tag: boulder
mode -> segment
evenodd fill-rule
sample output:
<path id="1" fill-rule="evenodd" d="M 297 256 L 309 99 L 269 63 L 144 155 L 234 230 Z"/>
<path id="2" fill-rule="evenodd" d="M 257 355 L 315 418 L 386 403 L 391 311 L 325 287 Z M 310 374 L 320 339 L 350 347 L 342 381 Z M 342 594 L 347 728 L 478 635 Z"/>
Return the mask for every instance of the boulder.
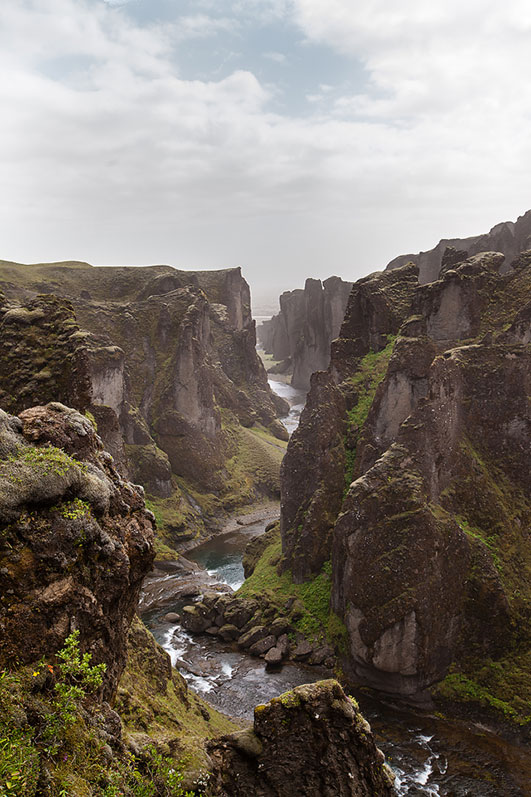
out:
<path id="1" fill-rule="evenodd" d="M 223 737 L 211 743 L 208 749 L 213 763 L 209 784 L 213 797 L 249 797 L 254 794 L 263 797 L 359 797 L 391 797 L 393 777 L 376 745 L 369 726 L 352 700 L 347 697 L 337 682 L 331 680 L 299 687 L 255 709 L 253 728 Z"/>

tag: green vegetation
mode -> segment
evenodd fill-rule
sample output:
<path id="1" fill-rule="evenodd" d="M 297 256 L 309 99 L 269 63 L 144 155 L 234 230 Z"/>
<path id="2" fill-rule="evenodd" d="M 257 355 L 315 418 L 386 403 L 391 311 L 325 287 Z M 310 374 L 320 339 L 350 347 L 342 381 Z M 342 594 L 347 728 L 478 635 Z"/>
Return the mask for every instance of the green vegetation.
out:
<path id="1" fill-rule="evenodd" d="M 86 410 L 84 414 L 87 419 L 91 422 L 96 432 L 98 431 L 98 426 L 95 418 L 93 414 L 88 410 Z"/>
<path id="2" fill-rule="evenodd" d="M 290 597 L 295 599 L 291 611 L 291 622 L 306 638 L 316 641 L 328 640 L 335 645 L 345 639 L 346 631 L 340 619 L 330 611 L 331 577 L 331 561 L 325 562 L 321 572 L 314 578 L 301 584 L 295 584 L 289 571 L 278 574 L 277 567 L 281 557 L 281 542 L 279 538 L 268 546 L 257 563 L 254 571 L 238 591 L 237 596 L 243 598 L 257 598 L 265 604 L 277 606 L 280 611 Z"/>
<path id="3" fill-rule="evenodd" d="M 89 503 L 78 498 L 77 498 L 72 501 L 61 504 L 59 507 L 55 507 L 62 517 L 69 520 L 76 520 L 90 517 L 91 513 L 91 508 Z"/>
<path id="4" fill-rule="evenodd" d="M 179 750 L 180 767 L 204 775 L 209 767 L 204 745 L 206 740 L 232 732 L 238 728 L 225 716 L 220 714 L 198 696 L 189 692 L 182 676 L 174 670 L 169 676 L 166 657 L 157 646 L 152 636 L 139 619 L 134 618 L 129 637 L 129 652 L 127 666 L 121 679 L 115 707 L 122 719 L 127 736 L 141 742 L 148 735 L 157 741 L 157 745 L 161 750 Z"/>
<path id="5" fill-rule="evenodd" d="M 441 701 L 457 701 L 463 703 L 470 703 L 492 712 L 500 718 L 522 726 L 531 723 L 531 686 L 529 676 L 531 669 L 531 652 L 515 654 L 496 661 L 488 659 L 471 663 L 471 669 L 459 669 L 454 665 L 445 679 L 432 690 L 435 699 Z"/>
<path id="6" fill-rule="evenodd" d="M 14 672 L 0 671 L 0 793 L 6 797 L 34 797 L 41 792 L 44 777 L 47 783 L 46 793 L 53 797 L 152 797 L 193 797 L 182 788 L 182 768 L 174 757 L 147 745 L 140 756 L 114 753 L 99 730 L 100 704 L 94 696 L 101 685 L 105 670 L 105 664 L 93 665 L 89 654 L 79 651 L 79 632 L 75 631 L 66 639 L 63 648 L 57 653 L 55 665 L 42 658 L 37 666 L 21 668 Z M 181 713 L 185 709 L 180 701 Z"/>
<path id="7" fill-rule="evenodd" d="M 393 350 L 396 336 L 388 336 L 386 348 L 378 352 L 372 351 L 368 352 L 362 359 L 355 374 L 349 380 L 351 385 L 356 391 L 356 403 L 348 412 L 347 434 L 345 444 L 346 467 L 345 472 L 345 489 L 348 490 L 352 480 L 356 456 L 356 448 L 361 432 L 362 427 L 368 416 L 378 386 L 384 379 Z"/>
<path id="8" fill-rule="evenodd" d="M 84 468 L 83 464 L 74 460 L 61 449 L 53 446 L 48 446 L 37 448 L 30 446 L 22 446 L 14 453 L 9 455 L 6 461 L 0 464 L 3 470 L 9 470 L 9 463 L 24 464 L 29 465 L 39 470 L 43 477 L 52 474 L 60 476 L 66 476 L 72 467 Z"/>

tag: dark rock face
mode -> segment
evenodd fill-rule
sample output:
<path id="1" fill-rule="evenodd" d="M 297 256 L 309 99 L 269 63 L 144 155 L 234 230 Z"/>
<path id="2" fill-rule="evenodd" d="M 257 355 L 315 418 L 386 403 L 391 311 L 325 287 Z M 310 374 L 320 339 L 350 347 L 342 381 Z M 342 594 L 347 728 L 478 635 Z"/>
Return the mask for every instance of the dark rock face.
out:
<path id="1" fill-rule="evenodd" d="M 527 211 L 524 215 L 518 218 L 516 222 L 505 222 L 495 225 L 488 233 L 463 239 L 443 239 L 431 250 L 414 254 L 402 255 L 394 259 L 387 265 L 386 269 L 393 269 L 412 261 L 419 266 L 419 282 L 424 283 L 436 280 L 439 274 L 446 249 L 450 247 L 461 251 L 457 253 L 463 261 L 467 256 L 489 251 L 502 252 L 505 256 L 505 262 L 501 272 L 509 271 L 512 263 L 522 252 L 531 248 L 531 211 Z"/>
<path id="2" fill-rule="evenodd" d="M 142 580 L 151 567 L 154 555 L 152 515 L 145 508 L 142 489 L 122 480 L 89 421 L 77 412 L 57 403 L 28 409 L 17 418 L 0 411 L 0 593 L 3 597 L 0 612 L 0 660 L 4 663 L 31 663 L 41 656 L 54 654 L 72 630 L 79 629 L 82 649 L 91 653 L 95 662 L 105 662 L 107 667 L 103 689 L 104 699 L 112 698 L 125 665 L 127 632 L 137 604 Z"/>
<path id="3" fill-rule="evenodd" d="M 520 266 L 501 276 L 502 254 L 486 252 L 449 264 L 440 280 L 415 288 L 409 266 L 393 288 L 381 279 L 400 270 L 389 271 L 354 286 L 339 340 L 334 344 L 328 373 L 313 379 L 307 407 L 289 445 L 283 473 L 282 518 L 284 565 L 300 580 L 317 573 L 332 549 L 333 585 L 331 607 L 344 621 L 349 636 L 345 669 L 355 678 L 381 690 L 421 698 L 423 691 L 445 676 L 449 665 L 496 658 L 529 645 L 529 540 L 525 531 L 531 521 L 529 452 L 531 448 L 531 422 L 528 403 L 531 381 L 530 333 L 531 273 L 528 257 L 521 255 Z M 320 417 L 323 387 L 338 399 Z M 399 336 L 382 351 L 381 333 L 395 334 L 402 318 Z"/>
<path id="4" fill-rule="evenodd" d="M 338 334 L 344 315 L 352 283 L 346 282 L 337 277 L 330 277 L 321 284 L 321 280 L 307 279 L 304 290 L 297 290 L 283 293 L 280 298 L 280 313 L 258 329 L 259 339 L 265 351 L 272 354 L 276 360 L 289 360 L 293 371 L 291 384 L 298 389 L 309 389 L 311 373 L 327 369 L 330 359 L 330 343 Z"/>
<path id="5" fill-rule="evenodd" d="M 381 351 L 387 346 L 389 336 L 397 333 L 401 324 L 408 315 L 412 296 L 417 282 L 417 270 L 413 265 L 396 271 L 368 277 L 354 284 L 339 337 L 332 345 L 332 362 L 327 372 L 313 374 L 311 388 L 299 427 L 292 436 L 281 470 L 281 529 L 285 568 L 291 569 L 294 580 L 299 583 L 313 573 L 318 573 L 322 565 L 330 557 L 333 526 L 341 507 L 345 485 L 346 454 L 344 440 L 347 429 L 347 410 L 354 400 L 353 389 L 348 381 L 361 357 L 372 351 Z"/>
<path id="6" fill-rule="evenodd" d="M 153 494 L 166 498 L 173 493 L 172 474 L 183 477 L 202 490 L 224 492 L 223 466 L 236 453 L 234 431 L 228 435 L 226 427 L 265 425 L 274 435 L 285 437 L 285 430 L 275 419 L 288 411 L 287 404 L 270 392 L 264 368 L 256 354 L 255 326 L 251 316 L 249 288 L 238 268 L 215 272 L 180 272 L 164 265 L 147 268 L 94 268 L 85 264 L 53 264 L 30 266 L 3 263 L 0 267 L 0 282 L 6 291 L 0 311 L 0 331 L 4 345 L 0 365 L 0 398 L 5 408 L 15 412 L 44 400 L 60 400 L 94 415 L 105 444 L 121 467 Z M 56 295 L 35 296 L 45 288 Z M 223 424 L 220 409 L 228 411 Z"/>
<path id="7" fill-rule="evenodd" d="M 215 767 L 210 780 L 213 794 L 222 797 L 291 797 L 296 794 L 302 797 L 382 797 L 393 794 L 392 776 L 384 763 L 384 757 L 375 744 L 370 728 L 351 699 L 347 698 L 337 681 L 325 681 L 299 687 L 255 709 L 254 728 L 235 733 L 211 744 L 209 751 Z"/>

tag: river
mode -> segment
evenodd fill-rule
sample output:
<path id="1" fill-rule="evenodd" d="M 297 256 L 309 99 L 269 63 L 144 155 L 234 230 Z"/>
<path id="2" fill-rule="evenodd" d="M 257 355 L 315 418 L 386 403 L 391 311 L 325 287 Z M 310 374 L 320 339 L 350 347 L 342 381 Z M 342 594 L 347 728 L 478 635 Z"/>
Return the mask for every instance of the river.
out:
<path id="1" fill-rule="evenodd" d="M 527 797 L 531 792 L 527 787 L 531 776 L 529 751 L 504 741 L 487 728 L 459 721 L 449 721 L 427 714 L 413 713 L 402 706 L 386 704 L 355 690 L 350 690 L 370 723 L 377 740 L 396 776 L 396 794 L 400 797 Z M 216 637 L 189 634 L 175 621 L 166 619 L 167 613 L 180 611 L 188 598 L 145 613 L 142 618 L 191 686 L 216 708 L 234 717 L 251 721 L 254 707 L 300 684 L 319 680 L 330 675 L 325 669 L 292 663 L 286 664 L 278 671 L 266 672 L 263 660 L 248 655 Z M 197 563 L 219 582 L 236 590 L 244 581 L 242 555 L 248 540 L 264 531 L 266 521 L 256 521 L 217 536 L 188 552 L 187 556 Z M 296 427 L 305 396 L 284 383 L 270 380 L 271 387 L 291 403 L 291 412 L 283 421 L 290 432 Z"/>

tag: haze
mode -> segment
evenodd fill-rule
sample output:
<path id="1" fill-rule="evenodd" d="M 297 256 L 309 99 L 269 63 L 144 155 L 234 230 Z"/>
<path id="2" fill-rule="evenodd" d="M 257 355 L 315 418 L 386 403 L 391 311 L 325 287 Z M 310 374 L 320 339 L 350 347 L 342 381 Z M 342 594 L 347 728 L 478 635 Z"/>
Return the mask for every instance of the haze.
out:
<path id="1" fill-rule="evenodd" d="M 283 290 L 302 286 L 306 276 L 355 278 L 381 267 L 399 253 L 430 248 L 442 237 L 476 235 L 502 220 L 514 219 L 529 207 L 531 82 L 531 6 L 522 0 L 480 0 L 434 2 L 378 0 L 184 0 L 17 0 L 0 6 L 0 46 L 2 123 L 0 127 L 2 258 L 25 262 L 78 259 L 97 264 L 168 263 L 180 268 L 216 268 L 241 265 L 258 302 L 266 302 Z"/>

